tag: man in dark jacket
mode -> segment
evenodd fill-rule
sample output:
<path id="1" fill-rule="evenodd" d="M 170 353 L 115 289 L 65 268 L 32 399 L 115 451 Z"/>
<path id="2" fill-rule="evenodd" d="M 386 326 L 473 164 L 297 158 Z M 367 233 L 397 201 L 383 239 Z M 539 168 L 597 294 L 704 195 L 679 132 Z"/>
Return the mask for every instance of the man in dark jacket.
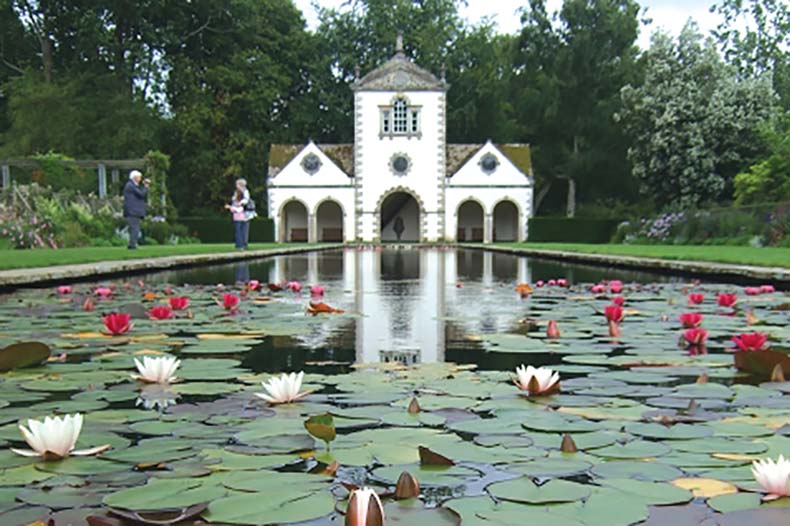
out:
<path id="1" fill-rule="evenodd" d="M 140 223 L 142 218 L 145 217 L 147 205 L 146 202 L 150 180 L 143 178 L 141 172 L 134 170 L 129 174 L 129 180 L 125 185 L 123 193 L 124 201 L 123 214 L 127 221 L 129 233 L 129 249 L 136 249 L 138 240 L 140 235 Z"/>

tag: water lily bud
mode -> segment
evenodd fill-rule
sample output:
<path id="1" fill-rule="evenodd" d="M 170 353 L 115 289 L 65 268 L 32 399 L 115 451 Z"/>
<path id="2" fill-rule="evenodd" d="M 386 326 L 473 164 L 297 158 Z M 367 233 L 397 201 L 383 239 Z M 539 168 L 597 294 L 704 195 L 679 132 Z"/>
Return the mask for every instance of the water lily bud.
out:
<path id="1" fill-rule="evenodd" d="M 772 371 L 770 382 L 786 382 L 785 378 L 782 364 L 776 364 Z"/>
<path id="2" fill-rule="evenodd" d="M 420 487 L 417 479 L 408 472 L 403 472 L 398 479 L 395 492 L 395 498 L 401 500 L 415 498 L 420 495 Z"/>
<path id="3" fill-rule="evenodd" d="M 578 448 L 570 435 L 566 433 L 563 437 L 561 445 L 561 451 L 564 453 L 574 453 L 578 452 Z"/>
<path id="4" fill-rule="evenodd" d="M 707 373 L 702 373 L 696 380 L 697 385 L 698 384 L 704 384 L 708 383 L 709 377 Z"/>
<path id="5" fill-rule="evenodd" d="M 407 410 L 409 414 L 416 414 L 421 412 L 421 408 L 418 401 L 416 397 L 413 397 L 409 405 Z"/>
<path id="6" fill-rule="evenodd" d="M 547 339 L 560 339 L 560 331 L 557 322 L 554 320 L 549 320 L 547 328 L 546 333 Z"/>
<path id="7" fill-rule="evenodd" d="M 352 492 L 349 501 L 344 526 L 383 526 L 385 521 L 383 506 L 378 496 L 375 491 L 369 488 L 360 488 Z"/>

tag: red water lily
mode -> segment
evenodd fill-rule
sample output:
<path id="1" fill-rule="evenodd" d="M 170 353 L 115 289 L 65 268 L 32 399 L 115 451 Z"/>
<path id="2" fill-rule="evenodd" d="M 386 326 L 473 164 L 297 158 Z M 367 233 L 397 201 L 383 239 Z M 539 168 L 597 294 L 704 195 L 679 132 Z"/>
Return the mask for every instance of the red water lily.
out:
<path id="1" fill-rule="evenodd" d="M 173 311 L 170 307 L 166 306 L 157 306 L 152 308 L 148 312 L 148 317 L 153 320 L 165 320 L 173 318 Z"/>
<path id="2" fill-rule="evenodd" d="M 176 310 L 184 310 L 188 308 L 189 304 L 189 297 L 174 297 L 169 299 L 169 304 L 171 309 Z"/>
<path id="3" fill-rule="evenodd" d="M 609 282 L 609 289 L 611 293 L 618 294 L 623 291 L 623 285 L 622 281 L 618 280 L 613 280 Z"/>
<path id="4" fill-rule="evenodd" d="M 223 295 L 222 302 L 221 306 L 228 311 L 232 311 L 237 309 L 239 305 L 240 301 L 239 297 L 233 294 L 228 293 Z"/>
<path id="5" fill-rule="evenodd" d="M 679 316 L 679 320 L 684 328 L 688 329 L 697 327 L 702 324 L 703 319 L 703 315 L 699 313 L 684 313 Z"/>
<path id="6" fill-rule="evenodd" d="M 732 338 L 732 339 L 738 351 L 744 351 L 753 352 L 765 350 L 767 347 L 768 335 L 763 333 L 755 332 L 753 333 L 744 333 Z"/>
<path id="7" fill-rule="evenodd" d="M 704 294 L 700 293 L 692 293 L 688 295 L 688 301 L 689 305 L 698 305 L 702 303 L 703 303 L 705 296 Z"/>
<path id="8" fill-rule="evenodd" d="M 737 295 L 733 293 L 722 293 L 718 295 L 717 302 L 719 306 L 724 307 L 733 307 L 737 302 Z"/>
<path id="9" fill-rule="evenodd" d="M 625 303 L 625 298 L 622 296 L 617 296 L 612 298 L 612 304 L 621 307 L 623 307 Z"/>
<path id="10" fill-rule="evenodd" d="M 278 283 L 268 283 L 267 285 L 268 289 L 272 292 L 277 292 L 281 291 L 283 287 L 282 284 Z"/>
<path id="11" fill-rule="evenodd" d="M 604 308 L 604 314 L 606 318 L 609 322 L 619 323 L 623 320 L 624 316 L 623 308 L 620 306 L 612 304 Z"/>
<path id="12" fill-rule="evenodd" d="M 120 335 L 124 334 L 132 329 L 134 325 L 131 322 L 131 315 L 124 313 L 111 313 L 102 317 L 102 320 L 108 333 L 112 335 Z"/>
<path id="13" fill-rule="evenodd" d="M 554 320 L 549 320 L 546 332 L 546 337 L 549 339 L 559 339 L 561 334 L 557 322 Z"/>
<path id="14" fill-rule="evenodd" d="M 683 335 L 683 339 L 689 344 L 694 346 L 698 346 L 704 344 L 708 336 L 708 332 L 704 328 L 695 327 L 684 331 Z"/>

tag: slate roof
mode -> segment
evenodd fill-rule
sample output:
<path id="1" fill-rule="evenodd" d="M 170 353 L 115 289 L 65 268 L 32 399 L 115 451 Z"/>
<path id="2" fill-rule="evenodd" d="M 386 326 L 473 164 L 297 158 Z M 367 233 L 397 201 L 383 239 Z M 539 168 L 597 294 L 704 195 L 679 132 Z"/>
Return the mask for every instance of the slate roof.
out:
<path id="1" fill-rule="evenodd" d="M 382 65 L 367 74 L 352 85 L 353 91 L 426 91 L 445 90 L 449 87 L 446 82 L 437 78 L 434 74 L 411 61 L 402 51 L 398 51 L 394 56 Z"/>

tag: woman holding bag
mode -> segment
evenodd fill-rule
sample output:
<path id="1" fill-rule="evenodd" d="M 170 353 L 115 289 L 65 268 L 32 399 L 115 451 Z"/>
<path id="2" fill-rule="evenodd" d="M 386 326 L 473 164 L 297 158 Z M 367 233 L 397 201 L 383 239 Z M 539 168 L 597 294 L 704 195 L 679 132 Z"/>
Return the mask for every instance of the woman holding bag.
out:
<path id="1" fill-rule="evenodd" d="M 249 222 L 257 215 L 255 211 L 255 204 L 250 195 L 245 178 L 241 178 L 236 181 L 236 187 L 230 203 L 224 207 L 232 213 L 234 228 L 235 247 L 239 250 L 245 250 L 248 248 L 249 234 Z"/>

